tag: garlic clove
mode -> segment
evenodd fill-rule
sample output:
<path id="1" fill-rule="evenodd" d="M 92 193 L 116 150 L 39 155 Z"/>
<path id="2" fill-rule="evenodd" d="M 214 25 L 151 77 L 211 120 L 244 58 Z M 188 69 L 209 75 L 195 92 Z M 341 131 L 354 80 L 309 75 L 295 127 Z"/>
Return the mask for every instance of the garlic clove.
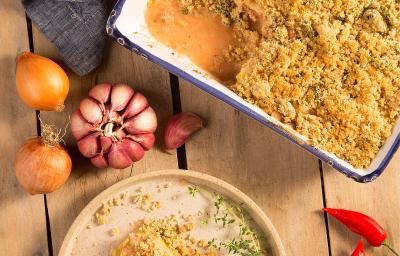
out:
<path id="1" fill-rule="evenodd" d="M 111 89 L 112 85 L 110 84 L 104 83 L 106 84 L 100 84 L 93 87 L 89 92 L 89 96 L 95 99 L 101 103 L 103 104 L 109 101 L 110 97 Z"/>
<path id="2" fill-rule="evenodd" d="M 101 148 L 100 143 L 98 137 L 99 137 L 101 133 L 100 132 L 96 132 L 89 135 L 88 135 L 77 142 L 77 146 L 82 155 L 88 158 L 94 157 L 95 156 L 101 152 Z"/>
<path id="3" fill-rule="evenodd" d="M 131 99 L 134 94 L 134 90 L 129 86 L 125 84 L 117 84 L 112 87 L 111 94 L 111 109 L 115 111 L 120 111 L 124 109 L 128 104 L 130 99 Z"/>
<path id="4" fill-rule="evenodd" d="M 112 138 L 105 136 L 101 135 L 103 136 L 100 136 L 100 140 L 101 150 L 103 153 L 108 153 L 111 147 L 113 142 Z"/>
<path id="5" fill-rule="evenodd" d="M 79 108 L 83 117 L 90 123 L 94 124 L 98 124 L 102 122 L 103 118 L 103 114 L 100 106 L 97 101 L 91 98 L 86 98 L 82 100 L 80 104 L 80 108 Z"/>
<path id="6" fill-rule="evenodd" d="M 149 105 L 147 100 L 145 96 L 143 94 L 136 92 L 133 96 L 126 108 L 122 116 L 125 118 L 129 118 L 134 116 L 138 114 L 144 110 Z"/>
<path id="7" fill-rule="evenodd" d="M 153 146 L 155 142 L 155 137 L 153 133 L 148 133 L 146 134 L 141 134 L 131 135 L 127 135 L 127 139 L 128 138 L 140 144 L 146 151 L 153 147 Z"/>
<path id="8" fill-rule="evenodd" d="M 102 154 L 100 154 L 90 159 L 92 164 L 96 167 L 102 169 L 103 169 L 107 167 L 108 167 L 108 163 L 106 157 Z"/>
<path id="9" fill-rule="evenodd" d="M 79 140 L 84 137 L 90 133 L 94 130 L 94 127 L 89 123 L 87 121 L 82 115 L 79 109 L 78 108 L 71 116 L 71 132 L 75 139 Z"/>
<path id="10" fill-rule="evenodd" d="M 122 147 L 123 145 L 124 150 L 127 154 L 132 160 L 134 162 L 138 161 L 143 158 L 144 154 L 144 150 L 141 145 L 133 141 L 128 139 L 125 139 L 121 141 Z"/>
<path id="11" fill-rule="evenodd" d="M 123 128 L 130 134 L 151 133 L 152 133 L 156 130 L 157 126 L 157 119 L 156 115 L 154 111 L 151 107 L 148 107 L 139 114 L 129 119 L 124 123 Z"/>
<path id="12" fill-rule="evenodd" d="M 109 166 L 116 169 L 123 169 L 128 167 L 133 164 L 133 162 L 131 158 L 127 153 L 125 149 L 125 146 L 121 143 L 123 142 L 117 142 L 112 145 L 112 146 L 108 155 L 108 158 Z"/>
<path id="13" fill-rule="evenodd" d="M 164 142 L 167 149 L 175 149 L 183 145 L 189 137 L 189 136 L 203 127 L 203 122 L 201 118 L 193 113 L 187 112 L 183 112 L 173 116 L 169 121 L 166 127 L 164 135 Z"/>

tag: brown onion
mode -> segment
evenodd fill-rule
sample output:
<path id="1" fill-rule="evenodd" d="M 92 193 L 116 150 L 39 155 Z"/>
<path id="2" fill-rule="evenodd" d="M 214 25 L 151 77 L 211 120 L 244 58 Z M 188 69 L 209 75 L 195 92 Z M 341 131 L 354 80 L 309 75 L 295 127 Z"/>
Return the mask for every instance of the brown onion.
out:
<path id="1" fill-rule="evenodd" d="M 122 169 L 130 166 L 135 162 L 140 160 L 144 155 L 144 151 L 148 150 L 153 146 L 155 141 L 154 132 L 157 127 L 157 119 L 154 110 L 150 107 L 146 98 L 141 94 L 135 91 L 129 86 L 125 84 L 100 84 L 93 87 L 89 92 L 89 96 L 82 101 L 79 109 L 74 112 L 71 117 L 71 125 L 72 135 L 78 140 L 77 145 L 79 150 L 85 157 L 90 158 L 93 165 L 99 168 L 105 168 L 108 166 L 118 169 Z"/>
<path id="2" fill-rule="evenodd" d="M 24 52 L 18 56 L 16 70 L 16 87 L 19 96 L 25 104 L 32 108 L 37 110 L 54 111 L 62 111 L 64 108 L 64 102 L 67 96 L 69 89 L 69 80 L 67 75 L 63 69 L 56 63 L 48 58 L 37 55 L 30 52 Z"/>
<path id="3" fill-rule="evenodd" d="M 40 194 L 49 193 L 61 187 L 66 181 L 70 175 L 72 163 L 71 159 L 66 150 L 60 144 L 48 144 L 45 140 L 40 137 L 36 137 L 28 140 L 21 147 L 16 154 L 14 162 L 14 169 L 17 179 L 27 192 L 31 194 Z"/>

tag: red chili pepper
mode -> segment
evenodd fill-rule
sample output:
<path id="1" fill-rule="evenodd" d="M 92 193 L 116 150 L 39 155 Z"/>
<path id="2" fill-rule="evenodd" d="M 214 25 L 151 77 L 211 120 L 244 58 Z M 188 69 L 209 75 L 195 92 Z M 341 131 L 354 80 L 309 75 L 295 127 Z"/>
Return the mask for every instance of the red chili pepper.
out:
<path id="1" fill-rule="evenodd" d="M 386 231 L 374 220 L 368 216 L 358 212 L 341 209 L 324 208 L 322 209 L 337 219 L 345 225 L 352 231 L 362 236 L 367 240 L 369 244 L 376 247 L 380 246 L 384 242 L 387 237 Z"/>
<path id="2" fill-rule="evenodd" d="M 352 256 L 365 256 L 364 247 L 363 241 L 360 239 L 355 249 L 351 255 Z"/>
<path id="3" fill-rule="evenodd" d="M 386 243 L 387 233 L 375 220 L 368 216 L 364 214 L 358 212 L 341 209 L 323 208 L 323 210 L 331 215 L 348 227 L 352 231 L 362 236 L 367 240 L 369 244 L 373 246 L 378 247 L 382 245 L 390 249 L 395 255 L 399 256 L 399 254 L 395 252 L 393 248 L 390 247 L 388 243 Z"/>

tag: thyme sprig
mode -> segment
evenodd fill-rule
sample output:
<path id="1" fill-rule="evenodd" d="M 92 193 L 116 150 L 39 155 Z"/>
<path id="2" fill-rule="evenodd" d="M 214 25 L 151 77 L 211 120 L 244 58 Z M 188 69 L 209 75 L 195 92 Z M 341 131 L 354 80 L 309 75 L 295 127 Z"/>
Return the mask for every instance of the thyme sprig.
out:
<path id="1" fill-rule="evenodd" d="M 190 195 L 194 197 L 195 197 L 195 195 L 199 192 L 199 188 L 197 186 L 193 186 L 188 188 L 189 192 Z"/>
<path id="2" fill-rule="evenodd" d="M 214 248 L 218 250 L 224 249 L 230 253 L 242 256 L 259 256 L 263 255 L 259 240 L 259 237 L 255 231 L 247 224 L 246 217 L 246 213 L 240 205 L 234 205 L 219 194 L 215 193 L 214 194 L 197 186 L 190 186 L 188 189 L 190 195 L 195 197 L 198 192 L 213 200 L 216 211 L 213 216 L 214 222 L 218 224 L 219 223 L 224 227 L 237 222 L 239 229 L 239 233 L 237 237 L 225 242 L 217 242 L 215 238 L 207 242 L 209 247 L 210 248 Z"/>

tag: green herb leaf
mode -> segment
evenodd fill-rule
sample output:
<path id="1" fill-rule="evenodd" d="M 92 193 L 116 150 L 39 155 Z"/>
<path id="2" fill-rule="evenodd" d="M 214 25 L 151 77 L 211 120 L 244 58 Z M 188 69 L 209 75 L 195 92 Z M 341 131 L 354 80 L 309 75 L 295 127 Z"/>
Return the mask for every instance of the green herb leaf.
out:
<path id="1" fill-rule="evenodd" d="M 203 195 L 210 198 L 214 198 L 214 204 L 216 211 L 213 216 L 214 221 L 216 224 L 220 224 L 224 227 L 234 224 L 238 225 L 239 229 L 239 234 L 229 241 L 225 242 L 217 242 L 215 238 L 209 241 L 208 242 L 208 247 L 217 249 L 218 250 L 224 250 L 235 255 L 244 256 L 262 256 L 264 253 L 260 246 L 259 237 L 257 233 L 247 224 L 247 213 L 240 205 L 231 203 L 230 201 L 224 198 L 219 194 L 213 194 L 204 189 L 200 189 Z M 195 196 L 200 190 L 198 186 L 193 186 L 189 188 L 189 195 Z M 201 221 L 202 224 L 209 224 L 209 219 L 204 217 Z"/>
<path id="2" fill-rule="evenodd" d="M 204 218 L 202 219 L 201 220 L 201 224 L 206 225 L 209 223 L 209 219 L 208 218 Z"/>
<path id="3" fill-rule="evenodd" d="M 189 192 L 190 195 L 194 197 L 195 197 L 195 195 L 199 192 L 199 188 L 197 186 L 193 186 L 188 188 Z"/>

